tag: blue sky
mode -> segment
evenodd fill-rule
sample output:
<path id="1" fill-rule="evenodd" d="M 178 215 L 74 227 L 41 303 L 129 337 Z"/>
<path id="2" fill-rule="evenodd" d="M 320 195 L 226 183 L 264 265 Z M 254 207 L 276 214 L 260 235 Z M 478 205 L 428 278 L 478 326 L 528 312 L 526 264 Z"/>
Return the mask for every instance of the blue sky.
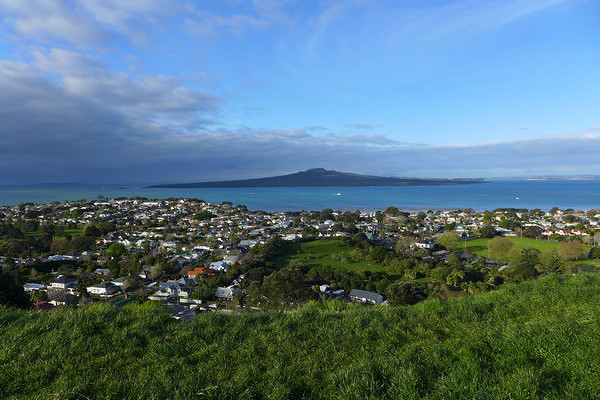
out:
<path id="1" fill-rule="evenodd" d="M 93 182 L 175 182 L 265 176 L 316 167 L 379 175 L 436 177 L 471 177 L 600 174 L 600 25 L 600 3 L 591 0 L 413 1 L 299 1 L 71 0 L 0 0 L 0 171 L 0 184 L 70 181 Z"/>

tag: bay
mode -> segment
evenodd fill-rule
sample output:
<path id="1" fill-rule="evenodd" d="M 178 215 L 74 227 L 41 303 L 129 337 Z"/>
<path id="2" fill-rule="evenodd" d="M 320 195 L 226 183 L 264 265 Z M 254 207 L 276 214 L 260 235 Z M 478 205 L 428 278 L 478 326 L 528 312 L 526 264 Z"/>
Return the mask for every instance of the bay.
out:
<path id="1" fill-rule="evenodd" d="M 242 204 L 253 210 L 259 209 L 269 211 L 320 210 L 327 208 L 339 210 L 378 210 L 393 206 L 406 210 L 473 208 L 478 211 L 504 207 L 549 209 L 553 207 L 581 209 L 585 210 L 600 208 L 600 180 L 499 180 L 481 184 L 441 186 L 369 187 L 220 188 L 183 189 L 171 188 L 149 188 L 139 185 L 74 185 L 0 186 L 0 205 L 15 205 L 26 202 L 37 203 L 86 199 L 91 200 L 102 197 L 113 198 L 137 196 L 160 199 L 175 197 L 195 198 L 217 203 L 228 201 L 234 204 Z"/>

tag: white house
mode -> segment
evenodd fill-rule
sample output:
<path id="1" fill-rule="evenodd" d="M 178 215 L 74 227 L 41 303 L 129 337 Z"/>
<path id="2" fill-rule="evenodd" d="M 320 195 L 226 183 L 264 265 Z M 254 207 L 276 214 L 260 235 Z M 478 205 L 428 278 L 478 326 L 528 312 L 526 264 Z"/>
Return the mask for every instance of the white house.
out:
<path id="1" fill-rule="evenodd" d="M 210 263 L 209 268 L 221 272 L 226 271 L 230 264 L 224 261 L 216 261 L 218 262 L 214 262 Z"/>
<path id="2" fill-rule="evenodd" d="M 43 290 L 47 287 L 46 286 L 42 284 L 36 283 L 28 283 L 24 284 L 24 291 L 29 293 L 31 292 Z"/>
<path id="3" fill-rule="evenodd" d="M 113 295 L 119 291 L 119 287 L 115 285 L 110 282 L 105 282 L 87 287 L 86 289 L 89 294 L 94 296 L 105 297 L 109 297 Z"/>
<path id="4" fill-rule="evenodd" d="M 187 287 L 187 286 L 177 282 L 178 281 L 168 280 L 170 281 L 160 283 L 157 291 L 154 295 L 161 297 L 184 298 L 188 298 L 192 291 L 191 288 Z"/>
<path id="5" fill-rule="evenodd" d="M 281 239 L 289 241 L 293 240 L 300 239 L 302 236 L 298 234 L 287 234 Z"/>
<path id="6" fill-rule="evenodd" d="M 51 288 L 62 289 L 73 289 L 77 286 L 78 282 L 76 279 L 70 278 L 63 275 L 59 275 L 50 285 Z"/>
<path id="7" fill-rule="evenodd" d="M 232 285 L 233 286 L 225 287 L 218 287 L 214 295 L 218 298 L 229 300 L 232 300 L 234 296 L 238 296 L 242 294 L 242 290 L 239 288 Z"/>
<path id="8" fill-rule="evenodd" d="M 362 290 L 354 289 L 350 292 L 349 296 L 352 300 L 361 302 L 366 303 L 377 304 L 381 304 L 384 300 L 383 296 L 377 293 L 373 292 L 366 291 Z"/>
<path id="9" fill-rule="evenodd" d="M 433 243 L 428 241 L 423 241 L 425 242 L 418 242 L 414 243 L 415 247 L 422 249 L 432 250 L 434 249 L 434 245 Z"/>

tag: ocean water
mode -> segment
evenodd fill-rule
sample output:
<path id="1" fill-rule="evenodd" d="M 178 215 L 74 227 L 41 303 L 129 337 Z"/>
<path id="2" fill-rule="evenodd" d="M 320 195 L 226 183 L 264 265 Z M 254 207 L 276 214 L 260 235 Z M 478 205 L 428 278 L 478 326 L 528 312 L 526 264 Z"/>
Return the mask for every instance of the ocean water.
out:
<path id="1" fill-rule="evenodd" d="M 377 210 L 392 206 L 407 210 L 472 208 L 476 210 L 483 210 L 504 207 L 549 209 L 553 207 L 587 209 L 600 208 L 600 180 L 556 180 L 534 181 L 519 180 L 515 181 L 493 181 L 483 184 L 445 186 L 371 187 L 255 188 L 226 188 L 178 189 L 148 188 L 138 185 L 65 185 L 35 186 L 0 186 L 0 205 L 15 205 L 26 202 L 39 203 L 85 199 L 96 199 L 100 196 L 111 198 L 137 196 L 152 198 L 187 197 L 200 199 L 216 203 L 227 201 L 237 204 L 242 204 L 253 210 L 261 209 L 266 211 L 319 210 L 326 208 L 341 210 Z"/>

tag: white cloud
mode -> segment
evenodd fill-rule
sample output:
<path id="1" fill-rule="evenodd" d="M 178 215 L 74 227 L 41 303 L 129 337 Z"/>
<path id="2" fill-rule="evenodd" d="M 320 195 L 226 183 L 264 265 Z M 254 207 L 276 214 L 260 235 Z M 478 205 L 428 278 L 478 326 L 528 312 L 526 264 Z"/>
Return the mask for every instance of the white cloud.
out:
<path id="1" fill-rule="evenodd" d="M 160 17 L 171 14 L 180 8 L 179 3 L 165 0 L 129 0 L 125 1 L 107 0 L 73 0 L 69 1 L 53 0 L 0 0 L 0 12 L 11 22 L 15 32 L 24 40 L 45 44 L 55 45 L 57 39 L 84 49 L 95 49 L 109 47 L 116 34 L 123 34 L 135 39 L 144 26 L 159 26 Z M 136 29 L 129 27 L 134 19 L 136 23 Z"/>
<path id="2" fill-rule="evenodd" d="M 152 76 L 136 80 L 105 70 L 92 59 L 81 59 L 67 52 L 51 51 L 37 56 L 35 65 L 17 62 L 0 62 L 0 119 L 3 123 L 0 132 L 0 169 L 12 173 L 0 176 L 0 184 L 29 183 L 45 181 L 122 182 L 163 182 L 262 176 L 316 167 L 321 167 L 353 172 L 391 175 L 445 177 L 483 176 L 550 171 L 557 173 L 577 170 L 581 173 L 600 173 L 600 134 L 546 137 L 526 140 L 473 145 L 431 146 L 398 142 L 377 134 L 347 135 L 316 131 L 312 128 L 287 130 L 213 129 L 192 120 L 211 117 L 215 105 L 210 98 L 182 87 L 171 79 Z M 53 59 L 57 65 L 79 65 L 80 73 L 72 77 L 77 83 L 57 81 L 47 74 Z M 85 70 L 101 74 L 97 82 L 89 82 Z"/>
<path id="3" fill-rule="evenodd" d="M 37 51 L 34 55 L 33 68 L 37 68 L 40 74 L 55 74 L 60 77 L 55 84 L 67 94 L 89 102 L 95 102 L 103 107 L 107 107 L 123 115 L 143 121 L 150 120 L 159 125 L 169 124 L 178 129 L 197 127 L 204 117 L 217 111 L 218 97 L 189 88 L 179 83 L 172 77 L 156 75 L 144 75 L 135 79 L 124 73 L 110 71 L 104 67 L 100 61 L 94 57 L 63 49 L 51 49 L 46 52 Z"/>

